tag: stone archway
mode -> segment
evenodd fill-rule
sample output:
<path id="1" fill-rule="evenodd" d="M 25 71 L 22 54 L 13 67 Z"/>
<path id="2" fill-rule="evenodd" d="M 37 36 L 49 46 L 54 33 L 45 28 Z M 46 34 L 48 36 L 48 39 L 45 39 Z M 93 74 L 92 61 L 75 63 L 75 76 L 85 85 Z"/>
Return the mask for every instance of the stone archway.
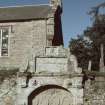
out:
<path id="1" fill-rule="evenodd" d="M 56 85 L 44 85 L 46 86 L 42 86 L 34 90 L 28 97 L 28 105 L 73 105 L 73 101 L 71 93 L 66 89 L 60 86 Z"/>

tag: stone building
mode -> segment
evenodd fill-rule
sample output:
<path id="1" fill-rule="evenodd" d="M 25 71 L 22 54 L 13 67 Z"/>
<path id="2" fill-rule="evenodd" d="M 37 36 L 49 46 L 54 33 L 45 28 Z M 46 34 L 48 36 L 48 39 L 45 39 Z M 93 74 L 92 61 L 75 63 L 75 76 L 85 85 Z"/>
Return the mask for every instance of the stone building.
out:
<path id="1" fill-rule="evenodd" d="M 10 67 L 19 67 L 19 68 L 29 60 L 33 60 L 34 57 L 39 55 L 43 55 L 44 53 L 44 51 L 43 51 L 46 46 L 56 46 L 63 45 L 63 40 L 61 23 L 61 19 L 62 7 L 60 3 L 60 1 L 54 1 L 52 0 L 50 4 L 51 5 L 31 5 L 23 6 L 5 7 L 1 7 L 0 10 L 0 52 L 0 62 L 1 66 Z"/>
<path id="2" fill-rule="evenodd" d="M 81 68 L 78 68 L 77 60 L 76 60 L 75 56 L 71 55 L 69 49 L 62 48 L 63 44 L 62 26 L 61 22 L 62 6 L 62 0 L 51 0 L 48 5 L 28 5 L 24 6 L 4 7 L 0 7 L 0 105 L 83 105 L 83 96 L 82 79 Z"/>
<path id="3" fill-rule="evenodd" d="M 78 67 L 77 58 L 69 52 L 71 50 L 63 48 L 63 39 L 61 19 L 62 9 L 62 0 L 50 0 L 50 3 L 47 5 L 28 5 L 24 6 L 4 7 L 0 7 L 0 105 L 104 105 L 104 95 L 104 73 L 94 73 L 90 71 L 88 72 L 82 72 L 82 69 Z M 99 92 L 94 93 L 97 85 Z M 94 80 L 93 77 L 97 77 Z M 86 78 L 88 79 L 83 79 Z"/>

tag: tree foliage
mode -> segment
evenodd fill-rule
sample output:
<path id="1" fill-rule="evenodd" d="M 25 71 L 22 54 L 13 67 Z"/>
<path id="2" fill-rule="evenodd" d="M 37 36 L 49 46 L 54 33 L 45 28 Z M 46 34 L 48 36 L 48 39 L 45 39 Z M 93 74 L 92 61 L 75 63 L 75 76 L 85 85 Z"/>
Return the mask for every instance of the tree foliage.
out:
<path id="1" fill-rule="evenodd" d="M 92 26 L 87 28 L 83 33 L 83 35 L 78 35 L 77 38 L 72 38 L 70 41 L 69 46 L 71 50 L 71 53 L 75 55 L 77 58 L 79 66 L 83 68 L 83 69 L 87 69 L 88 67 L 88 63 L 90 59 L 92 62 L 92 70 L 99 70 L 100 53 L 100 45 L 103 44 L 104 46 L 104 50 L 105 48 L 105 15 L 103 18 L 99 20 L 94 22 Z M 104 52 L 105 54 L 105 49 Z M 105 57 L 104 58 L 105 60 Z"/>

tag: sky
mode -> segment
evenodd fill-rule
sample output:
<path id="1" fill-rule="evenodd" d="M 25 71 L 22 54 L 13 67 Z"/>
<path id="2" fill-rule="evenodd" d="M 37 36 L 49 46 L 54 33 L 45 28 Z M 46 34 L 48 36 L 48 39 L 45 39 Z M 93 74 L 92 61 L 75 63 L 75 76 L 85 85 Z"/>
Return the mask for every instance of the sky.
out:
<path id="1" fill-rule="evenodd" d="M 105 0 L 62 0 L 63 2 L 63 7 L 62 22 L 63 33 L 64 41 L 64 45 L 66 48 L 69 44 L 69 42 L 71 38 L 75 38 L 78 34 L 82 34 L 83 32 L 86 28 L 91 26 L 92 22 L 91 16 L 88 15 L 88 13 L 91 8 L 92 7 L 93 7 L 101 3 L 105 2 Z M 50 0 L 0 0 L 0 6 L 4 6 L 19 5 L 38 4 L 48 4 Z"/>

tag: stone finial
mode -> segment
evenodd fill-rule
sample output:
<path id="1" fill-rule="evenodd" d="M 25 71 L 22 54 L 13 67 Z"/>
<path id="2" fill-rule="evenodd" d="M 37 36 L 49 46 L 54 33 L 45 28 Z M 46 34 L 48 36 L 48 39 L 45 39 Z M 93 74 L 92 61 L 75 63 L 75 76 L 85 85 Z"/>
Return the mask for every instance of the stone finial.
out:
<path id="1" fill-rule="evenodd" d="M 89 60 L 88 69 L 88 71 L 91 71 L 92 62 L 93 61 Z"/>
<path id="2" fill-rule="evenodd" d="M 104 72 L 105 71 L 104 68 L 105 70 L 104 61 L 104 48 L 103 44 L 101 44 L 100 49 L 101 56 L 100 61 L 100 72 Z"/>
<path id="3" fill-rule="evenodd" d="M 57 6 L 60 6 L 62 9 L 62 0 L 50 0 L 50 4 L 55 8 L 57 8 Z"/>

